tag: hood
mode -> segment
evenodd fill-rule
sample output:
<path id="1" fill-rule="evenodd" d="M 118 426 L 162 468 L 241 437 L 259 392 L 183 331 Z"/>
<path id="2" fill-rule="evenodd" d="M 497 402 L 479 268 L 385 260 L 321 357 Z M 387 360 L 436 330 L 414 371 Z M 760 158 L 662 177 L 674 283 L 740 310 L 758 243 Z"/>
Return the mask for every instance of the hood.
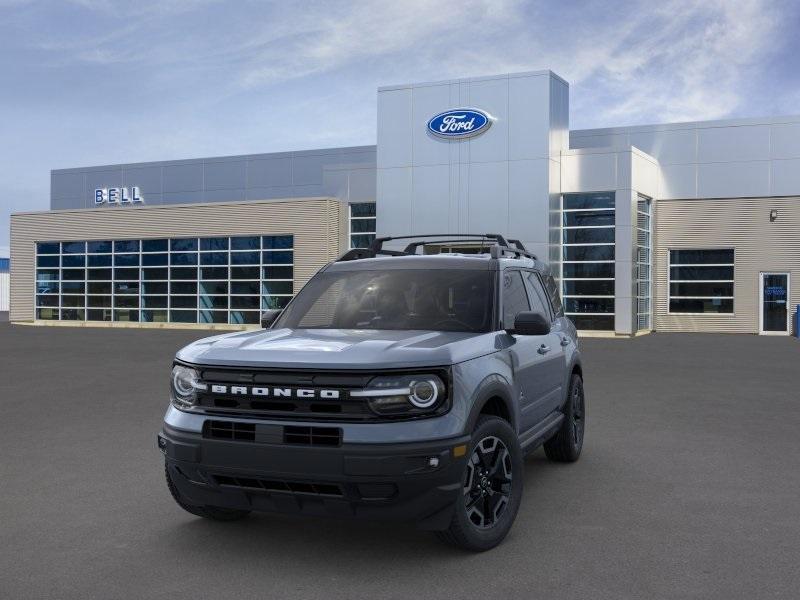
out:
<path id="1" fill-rule="evenodd" d="M 282 368 L 380 369 L 451 365 L 496 351 L 496 333 L 481 334 L 460 332 L 322 329 L 279 329 L 242 332 L 201 339 L 181 349 L 175 358 L 193 364 L 225 366 L 244 366 Z"/>

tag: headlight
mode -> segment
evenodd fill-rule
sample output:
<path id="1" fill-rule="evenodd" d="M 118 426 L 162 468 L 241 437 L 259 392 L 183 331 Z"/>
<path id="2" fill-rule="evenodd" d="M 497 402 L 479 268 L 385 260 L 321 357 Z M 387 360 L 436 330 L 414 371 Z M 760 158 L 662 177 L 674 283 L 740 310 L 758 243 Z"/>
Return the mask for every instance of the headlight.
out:
<path id="1" fill-rule="evenodd" d="M 197 391 L 207 389 L 207 386 L 200 381 L 200 375 L 197 370 L 181 365 L 175 365 L 172 370 L 171 379 L 171 402 L 178 408 L 189 408 L 195 405 L 197 401 Z"/>
<path id="2" fill-rule="evenodd" d="M 444 382 L 439 376 L 432 374 L 381 376 L 372 379 L 366 388 L 350 392 L 350 396 L 356 398 L 366 398 L 369 406 L 373 412 L 383 416 L 415 416 L 433 413 L 442 408 L 447 400 L 446 388 Z"/>

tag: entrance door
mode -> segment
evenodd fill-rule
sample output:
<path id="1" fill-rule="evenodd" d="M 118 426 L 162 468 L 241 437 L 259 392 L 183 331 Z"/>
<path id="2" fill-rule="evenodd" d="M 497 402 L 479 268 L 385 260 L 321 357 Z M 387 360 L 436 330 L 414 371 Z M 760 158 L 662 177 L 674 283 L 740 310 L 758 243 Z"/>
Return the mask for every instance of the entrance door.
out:
<path id="1" fill-rule="evenodd" d="M 790 280 L 789 273 L 760 273 L 760 309 L 759 334 L 786 335 L 790 333 L 789 288 Z"/>

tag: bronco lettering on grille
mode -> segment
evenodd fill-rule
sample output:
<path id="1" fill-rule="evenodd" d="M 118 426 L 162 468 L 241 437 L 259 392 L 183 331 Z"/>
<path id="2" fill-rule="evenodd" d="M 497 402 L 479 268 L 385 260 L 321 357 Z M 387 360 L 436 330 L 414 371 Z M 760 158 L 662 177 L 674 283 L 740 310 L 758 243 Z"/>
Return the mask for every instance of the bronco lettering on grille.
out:
<path id="1" fill-rule="evenodd" d="M 340 398 L 340 391 L 328 389 L 300 388 L 263 387 L 245 386 L 231 386 L 216 384 L 210 386 L 212 394 L 237 395 L 278 398 L 323 399 L 330 399 L 334 400 Z"/>

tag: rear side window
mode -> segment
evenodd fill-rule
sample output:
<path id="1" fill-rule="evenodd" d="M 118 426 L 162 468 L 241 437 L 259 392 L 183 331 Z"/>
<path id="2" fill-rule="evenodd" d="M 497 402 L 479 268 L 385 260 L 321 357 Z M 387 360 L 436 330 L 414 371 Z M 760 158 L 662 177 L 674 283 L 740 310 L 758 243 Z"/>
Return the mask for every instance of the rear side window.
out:
<path id="1" fill-rule="evenodd" d="M 503 275 L 503 328 L 513 328 L 515 318 L 518 313 L 530 310 L 529 302 L 520 271 L 512 271 L 508 270 Z"/>
<path id="2" fill-rule="evenodd" d="M 560 317 L 564 316 L 563 308 L 559 292 L 558 286 L 552 275 L 546 273 L 542 278 L 548 296 L 555 316 Z"/>
<path id="3" fill-rule="evenodd" d="M 532 311 L 539 312 L 552 321 L 552 314 L 546 292 L 544 290 L 537 273 L 525 271 L 524 277 L 528 286 L 528 293 Z"/>

